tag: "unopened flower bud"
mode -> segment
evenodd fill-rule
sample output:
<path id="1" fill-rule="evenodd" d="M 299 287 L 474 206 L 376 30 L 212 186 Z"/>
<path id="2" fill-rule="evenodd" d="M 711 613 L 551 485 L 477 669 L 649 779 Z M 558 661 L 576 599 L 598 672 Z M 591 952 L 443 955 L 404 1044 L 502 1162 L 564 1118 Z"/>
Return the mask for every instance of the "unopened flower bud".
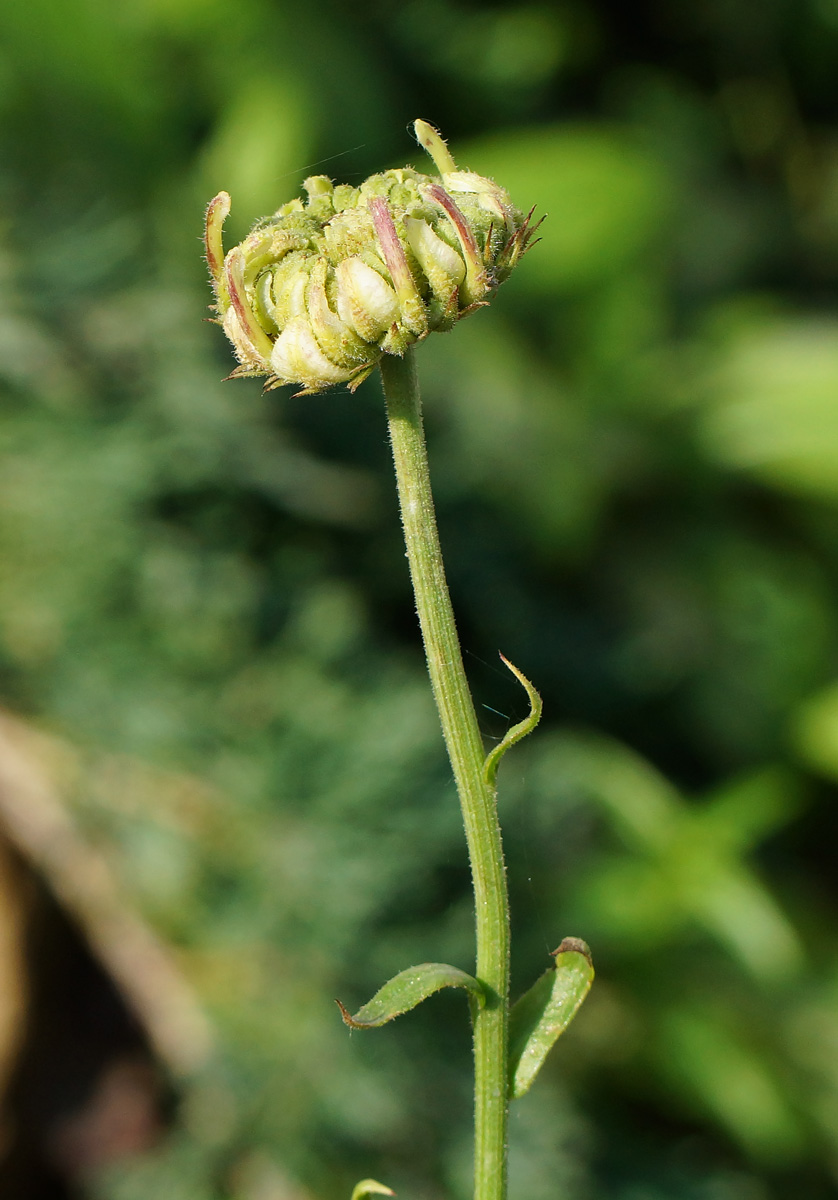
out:
<path id="1" fill-rule="evenodd" d="M 442 137 L 424 121 L 415 122 L 415 133 L 440 172 L 436 178 L 406 167 L 372 176 L 358 187 L 335 185 L 322 175 L 303 181 L 307 200 L 294 199 L 256 226 L 243 242 L 223 256 L 222 225 L 230 210 L 230 197 L 222 191 L 209 205 L 206 222 L 206 255 L 216 297 L 216 312 L 240 362 L 233 375 L 266 376 L 269 389 L 287 383 L 301 385 L 304 393 L 317 392 L 344 381 L 353 391 L 386 353 L 399 355 L 433 330 L 445 330 L 480 305 L 509 274 L 531 242 L 535 226 L 514 207 L 506 191 L 490 179 L 458 169 Z"/>

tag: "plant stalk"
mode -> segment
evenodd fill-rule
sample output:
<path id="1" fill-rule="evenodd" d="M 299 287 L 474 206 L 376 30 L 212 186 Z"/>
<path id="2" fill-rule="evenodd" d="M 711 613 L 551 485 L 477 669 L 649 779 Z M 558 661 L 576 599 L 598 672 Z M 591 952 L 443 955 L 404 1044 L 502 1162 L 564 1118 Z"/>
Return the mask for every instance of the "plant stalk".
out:
<path id="1" fill-rule="evenodd" d="M 475 1071 L 475 1117 L 474 1200 L 505 1200 L 508 1099 L 509 915 L 506 876 L 494 788 L 487 783 L 484 772 L 484 749 L 465 672 L 445 575 L 432 497 L 418 383 L 413 354 L 409 349 L 402 358 L 384 354 L 381 369 L 407 554 L 432 687 L 461 804 L 473 880 L 476 923 L 476 976 L 486 990 L 486 1004 L 472 1005 Z"/>

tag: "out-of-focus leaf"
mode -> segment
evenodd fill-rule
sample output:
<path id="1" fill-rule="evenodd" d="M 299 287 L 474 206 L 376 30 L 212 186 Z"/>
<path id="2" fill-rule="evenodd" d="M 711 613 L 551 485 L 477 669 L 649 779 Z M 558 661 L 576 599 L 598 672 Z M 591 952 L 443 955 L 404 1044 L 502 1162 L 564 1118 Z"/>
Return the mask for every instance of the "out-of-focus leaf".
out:
<path id="1" fill-rule="evenodd" d="M 628 130 L 561 125 L 505 133 L 457 148 L 458 163 L 501 180 L 519 206 L 525 209 L 534 204 L 547 215 L 540 244 L 527 258 L 525 287 L 560 294 L 614 276 L 660 232 L 670 206 L 672 187 L 663 163 L 637 144 Z"/>
<path id="2" fill-rule="evenodd" d="M 576 773 L 581 786 L 595 796 L 608 813 L 630 856 L 613 855 L 603 860 L 599 871 L 589 873 L 580 889 L 589 913 L 617 936 L 648 947 L 671 937 L 681 922 L 695 922 L 736 957 L 755 976 L 768 981 L 796 974 L 804 964 L 803 948 L 794 927 L 768 889 L 743 858 L 750 840 L 765 833 L 766 823 L 737 811 L 738 831 L 733 820 L 719 819 L 715 807 L 753 808 L 763 787 L 767 793 L 767 818 L 782 819 L 775 791 L 779 781 L 773 773 L 765 773 L 737 803 L 720 788 L 713 804 L 689 806 L 665 778 L 629 748 L 605 739 L 579 737 L 567 740 L 568 767 Z"/>
<path id="3" fill-rule="evenodd" d="M 760 839 L 775 832 L 795 816 L 801 805 L 800 780 L 787 769 L 776 767 L 766 767 L 742 775 L 729 780 L 705 797 L 701 818 L 702 829 L 720 846 L 726 845 L 733 849 L 752 845 Z"/>
<path id="4" fill-rule="evenodd" d="M 563 738 L 565 769 L 585 791 L 591 793 L 606 807 L 618 833 L 627 846 L 644 853 L 660 854 L 667 848 L 676 831 L 679 813 L 680 799 L 678 792 L 668 780 L 641 756 L 615 740 L 585 735 Z"/>
<path id="5" fill-rule="evenodd" d="M 395 1195 L 392 1189 L 380 1183 L 373 1179 L 366 1179 L 359 1182 L 353 1190 L 351 1200 L 362 1200 L 371 1195 L 382 1195 L 391 1196 Z"/>
<path id="6" fill-rule="evenodd" d="M 310 104 L 304 88 L 291 71 L 285 70 L 269 75 L 244 76 L 239 93 L 232 99 L 213 138 L 205 149 L 202 164 L 202 182 L 210 195 L 221 186 L 233 195 L 234 205 L 230 220 L 230 236 L 234 238 L 236 230 L 249 227 L 253 220 L 273 211 L 296 194 L 300 176 L 306 172 L 312 133 Z"/>
<path id="7" fill-rule="evenodd" d="M 832 779 L 838 780 L 838 683 L 833 683 L 809 699 L 800 709 L 793 720 L 792 733 L 796 749 L 808 766 Z"/>
<path id="8" fill-rule="evenodd" d="M 657 1053 L 663 1061 L 665 1075 L 678 1081 L 694 1099 L 711 1111 L 732 1136 L 761 1161 L 777 1165 L 795 1160 L 802 1143 L 802 1132 L 800 1124 L 785 1095 L 782 1079 L 777 1077 L 762 1055 L 758 1045 L 750 1045 L 744 1036 L 714 1015 L 692 1011 L 685 1005 L 663 1016 Z"/>
<path id="9" fill-rule="evenodd" d="M 838 320 L 791 318 L 759 322 L 733 336 L 716 381 L 716 399 L 702 420 L 703 441 L 709 453 L 724 465 L 745 470 L 780 488 L 838 499 Z"/>
<path id="10" fill-rule="evenodd" d="M 443 963 L 424 963 L 401 972 L 390 980 L 356 1014 L 351 1015 L 341 1002 L 337 1001 L 344 1022 L 352 1028 L 369 1028 L 378 1027 L 413 1008 L 434 993 L 446 987 L 465 988 L 478 1002 L 483 1000 L 483 989 L 478 981 L 458 968 Z"/>
<path id="11" fill-rule="evenodd" d="M 594 975 L 589 948 L 578 938 L 565 938 L 555 952 L 555 966 L 547 970 L 513 1006 L 510 1016 L 510 1042 L 509 1065 L 511 1098 L 516 1099 L 526 1094 L 534 1081 L 551 1048 L 570 1023 L 590 990 Z"/>

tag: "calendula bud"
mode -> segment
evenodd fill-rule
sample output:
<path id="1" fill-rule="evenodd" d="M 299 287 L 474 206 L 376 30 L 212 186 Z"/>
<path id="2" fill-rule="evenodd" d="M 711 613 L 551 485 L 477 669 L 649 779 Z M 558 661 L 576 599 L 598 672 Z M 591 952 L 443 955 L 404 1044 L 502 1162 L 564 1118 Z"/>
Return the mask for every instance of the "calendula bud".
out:
<path id="1" fill-rule="evenodd" d="M 217 314 L 239 360 L 235 376 L 267 376 L 267 388 L 299 383 L 303 393 L 314 393 L 343 381 L 353 391 L 386 353 L 399 355 L 433 330 L 445 330 L 486 302 L 487 297 L 510 273 L 531 241 L 536 226 L 514 207 L 506 191 L 490 179 L 458 169 L 441 136 L 425 121 L 416 121 L 416 138 L 430 155 L 440 174 L 435 178 L 407 167 L 374 175 L 358 187 L 335 185 L 325 176 L 309 177 L 303 184 L 307 199 L 294 199 L 257 225 L 241 244 L 223 255 L 222 226 L 230 210 L 230 196 L 223 191 L 209 204 L 206 220 L 206 255 L 215 293 Z"/>

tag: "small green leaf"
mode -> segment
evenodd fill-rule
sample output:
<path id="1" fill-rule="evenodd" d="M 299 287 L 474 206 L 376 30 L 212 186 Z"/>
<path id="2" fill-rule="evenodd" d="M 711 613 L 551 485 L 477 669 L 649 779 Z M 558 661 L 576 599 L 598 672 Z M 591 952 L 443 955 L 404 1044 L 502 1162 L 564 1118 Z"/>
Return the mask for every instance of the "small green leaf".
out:
<path id="1" fill-rule="evenodd" d="M 497 769 L 500 761 L 508 749 L 529 734 L 539 722 L 542 711 L 542 703 L 540 695 L 522 672 L 501 653 L 499 657 L 524 688 L 530 701 L 530 712 L 526 718 L 508 730 L 501 742 L 492 750 L 486 758 L 484 766 L 484 777 L 490 787 L 494 787 Z"/>
<path id="2" fill-rule="evenodd" d="M 483 989 L 479 982 L 471 976 L 451 965 L 438 963 L 425 963 L 404 970 L 387 982 L 355 1015 L 351 1016 L 343 1004 L 336 1000 L 344 1022 L 352 1028 L 371 1028 L 380 1026 L 415 1007 L 426 998 L 445 987 L 464 988 L 481 1002 L 484 997 Z"/>
<path id="3" fill-rule="evenodd" d="M 529 1089 L 554 1043 L 570 1023 L 591 987 L 594 975 L 589 949 L 581 939 L 565 938 L 554 953 L 556 966 L 547 970 L 513 1007 L 510 1016 L 510 1098 L 522 1097 Z"/>
<path id="4" fill-rule="evenodd" d="M 394 1196 L 396 1193 L 391 1189 L 373 1179 L 365 1179 L 357 1184 L 352 1193 L 351 1200 L 362 1200 L 371 1195 L 379 1195 Z"/>

